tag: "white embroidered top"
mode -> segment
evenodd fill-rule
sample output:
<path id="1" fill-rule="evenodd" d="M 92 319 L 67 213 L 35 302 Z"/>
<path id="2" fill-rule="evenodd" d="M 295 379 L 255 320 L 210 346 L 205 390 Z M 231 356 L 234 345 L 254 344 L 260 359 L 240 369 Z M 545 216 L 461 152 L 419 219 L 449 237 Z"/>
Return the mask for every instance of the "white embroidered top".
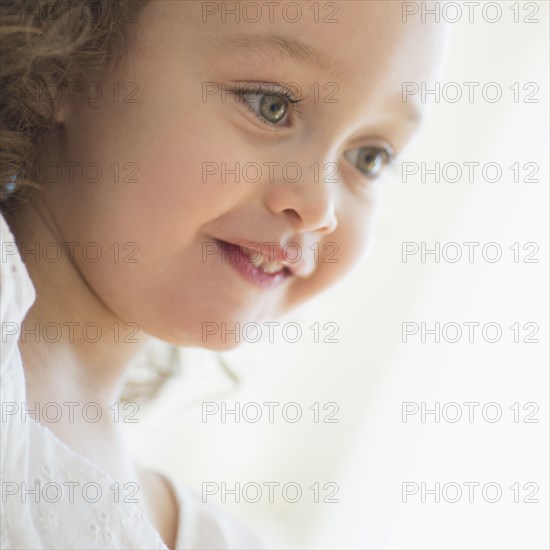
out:
<path id="1" fill-rule="evenodd" d="M 17 414 L 15 408 L 26 402 L 26 390 L 22 358 L 18 347 L 19 327 L 36 297 L 35 290 L 20 256 L 12 234 L 4 218 L 0 214 L 0 318 L 2 329 L 0 364 L 0 394 L 2 417 L 0 427 L 0 474 L 2 489 L 0 508 L 0 549 L 126 549 L 168 550 L 158 533 L 134 502 L 119 492 L 114 480 L 104 470 L 70 448 L 30 415 Z M 264 547 L 248 529 L 216 506 L 204 503 L 194 492 L 178 483 L 170 481 L 179 504 L 177 549 L 254 549 Z"/>

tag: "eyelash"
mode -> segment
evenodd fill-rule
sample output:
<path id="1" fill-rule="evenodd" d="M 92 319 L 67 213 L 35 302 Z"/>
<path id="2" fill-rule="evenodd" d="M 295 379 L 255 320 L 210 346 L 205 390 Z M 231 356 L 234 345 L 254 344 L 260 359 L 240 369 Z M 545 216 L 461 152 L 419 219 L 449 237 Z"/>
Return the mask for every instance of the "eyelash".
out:
<path id="1" fill-rule="evenodd" d="M 261 96 L 263 95 L 276 97 L 286 100 L 292 107 L 290 110 L 293 115 L 299 117 L 302 111 L 298 104 L 305 100 L 305 97 L 296 97 L 289 89 L 275 90 L 259 84 L 247 84 L 230 91 L 233 94 L 243 101 L 246 108 L 254 114 L 257 120 L 268 128 L 277 130 L 286 127 L 278 123 L 273 123 L 267 120 L 259 114 L 250 104 L 247 97 L 252 96 Z M 286 115 L 284 120 L 287 120 L 288 114 Z"/>
<path id="2" fill-rule="evenodd" d="M 290 90 L 286 89 L 280 90 L 274 90 L 260 84 L 247 83 L 246 85 L 240 85 L 234 90 L 227 90 L 243 101 L 246 108 L 253 113 L 256 119 L 261 123 L 272 130 L 277 130 L 287 127 L 280 124 L 270 122 L 260 115 L 249 103 L 247 96 L 256 96 L 268 95 L 284 99 L 292 106 L 291 113 L 295 116 L 300 117 L 302 111 L 298 104 L 307 99 L 303 97 L 298 98 L 292 94 Z M 380 171 L 381 171 L 395 160 L 395 156 L 392 148 L 382 147 L 378 147 L 385 155 L 386 159 Z M 379 174 L 372 176 L 367 175 L 356 166 L 355 169 L 363 177 L 370 180 L 376 179 Z M 288 116 L 283 120 L 287 120 Z"/>

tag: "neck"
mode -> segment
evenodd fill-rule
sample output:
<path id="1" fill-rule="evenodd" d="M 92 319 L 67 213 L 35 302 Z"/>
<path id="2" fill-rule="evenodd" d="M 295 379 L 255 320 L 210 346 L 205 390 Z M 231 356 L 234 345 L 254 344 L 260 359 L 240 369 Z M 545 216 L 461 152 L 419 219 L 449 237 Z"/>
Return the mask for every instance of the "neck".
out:
<path id="1" fill-rule="evenodd" d="M 120 397 L 125 373 L 131 362 L 150 339 L 138 331 L 135 324 L 127 323 L 112 312 L 93 291 L 79 271 L 75 254 L 71 254 L 48 212 L 39 201 L 30 201 L 21 206 L 10 222 L 17 244 L 36 291 L 36 300 L 24 319 L 21 329 L 20 345 L 29 397 L 39 402 L 60 402 L 75 401 L 81 403 L 95 402 L 99 404 L 104 412 Z M 103 414 L 102 418 L 108 421 L 113 419 Z"/>

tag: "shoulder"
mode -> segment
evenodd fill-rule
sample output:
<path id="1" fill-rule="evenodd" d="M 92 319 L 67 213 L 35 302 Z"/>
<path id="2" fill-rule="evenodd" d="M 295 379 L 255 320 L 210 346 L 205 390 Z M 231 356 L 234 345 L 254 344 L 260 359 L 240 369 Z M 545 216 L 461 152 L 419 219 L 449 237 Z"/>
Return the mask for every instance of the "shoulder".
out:
<path id="1" fill-rule="evenodd" d="M 13 235 L 3 215 L 0 212 L 0 324 L 1 330 L 0 375 L 0 401 L 2 408 L 2 425 L 0 431 L 0 474 L 2 484 L 25 480 L 29 462 L 29 424 L 21 421 L 19 411 L 25 402 L 25 385 L 21 357 L 18 346 L 21 323 L 35 299 L 35 291 L 21 258 Z M 5 498 L 0 509 L 0 547 L 10 547 L 17 542 L 11 539 L 15 532 L 13 524 L 25 526 L 30 525 L 28 509 L 22 511 L 23 505 L 13 504 L 15 496 L 8 502 Z M 36 542 L 33 529 L 30 529 L 26 541 Z"/>
<path id="2" fill-rule="evenodd" d="M 18 335 L 12 333 L 19 325 L 36 299 L 35 290 L 25 266 L 22 260 L 14 237 L 3 215 L 0 213 L 0 318 L 2 322 L 2 344 L 7 345 L 6 350 L 10 350 L 16 344 Z"/>
<path id="3" fill-rule="evenodd" d="M 203 501 L 197 493 L 188 487 L 174 480 L 169 480 L 174 490 L 179 506 L 179 522 L 177 542 L 177 550 L 196 548 L 197 549 L 262 549 L 266 547 L 252 530 L 228 512 L 218 506 Z"/>
<path id="4" fill-rule="evenodd" d="M 22 398 L 23 375 L 18 343 L 22 322 L 36 298 L 35 290 L 24 264 L 21 259 L 15 239 L 3 215 L 0 213 L 0 319 L 2 352 L 0 354 L 1 400 L 13 400 L 17 397 Z"/>

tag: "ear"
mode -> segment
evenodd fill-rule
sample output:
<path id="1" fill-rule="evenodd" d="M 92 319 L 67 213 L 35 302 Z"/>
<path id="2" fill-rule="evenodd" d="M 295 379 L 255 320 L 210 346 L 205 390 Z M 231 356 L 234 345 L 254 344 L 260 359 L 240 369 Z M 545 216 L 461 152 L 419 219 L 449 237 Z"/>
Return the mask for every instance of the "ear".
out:
<path id="1" fill-rule="evenodd" d="M 58 125 L 64 126 L 71 115 L 76 99 L 76 85 L 72 82 L 64 83 L 60 72 L 53 75 L 52 81 L 49 85 L 54 110 L 53 117 L 54 122 Z"/>
<path id="2" fill-rule="evenodd" d="M 54 111 L 53 118 L 54 122 L 58 125 L 64 125 L 67 120 L 69 113 L 69 95 L 65 89 L 60 89 L 57 93 L 53 100 L 54 106 Z"/>
<path id="3" fill-rule="evenodd" d="M 60 106 L 56 105 L 56 106 L 53 117 L 54 121 L 57 125 L 64 126 L 67 118 L 67 114 L 65 106 Z"/>

